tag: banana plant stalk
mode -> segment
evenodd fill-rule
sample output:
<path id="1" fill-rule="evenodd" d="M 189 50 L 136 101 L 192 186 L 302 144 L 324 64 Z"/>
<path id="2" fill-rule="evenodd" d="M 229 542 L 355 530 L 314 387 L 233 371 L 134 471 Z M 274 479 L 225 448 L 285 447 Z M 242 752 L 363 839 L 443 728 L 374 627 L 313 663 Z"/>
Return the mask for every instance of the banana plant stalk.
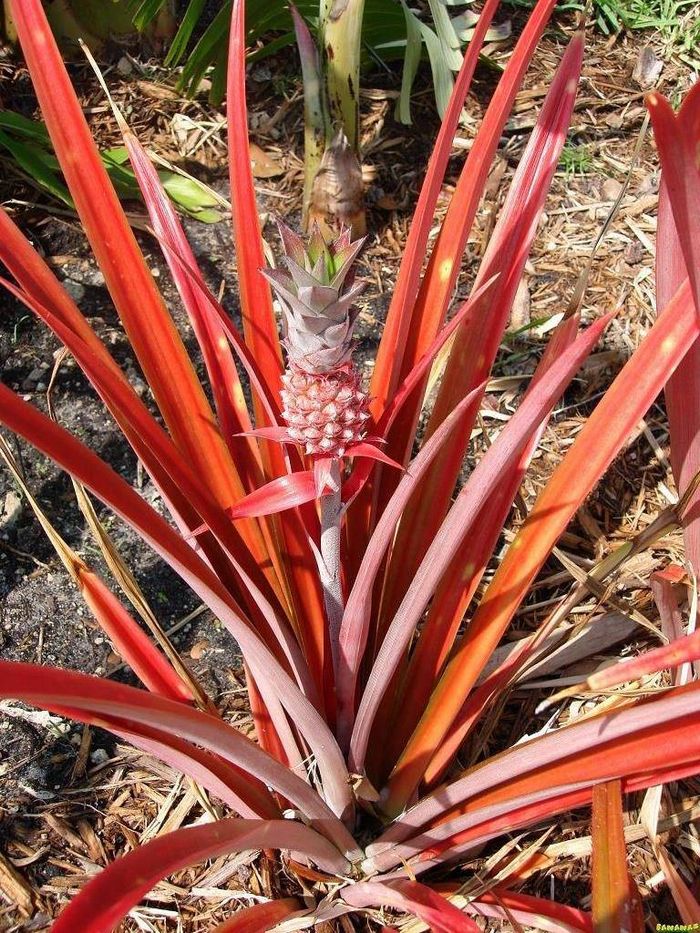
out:
<path id="1" fill-rule="evenodd" d="M 320 0 L 318 46 L 298 12 L 291 6 L 302 67 L 304 86 L 305 132 L 305 177 L 303 211 L 303 223 L 308 230 L 314 223 L 350 227 L 354 236 L 363 236 L 366 230 L 359 138 L 359 93 L 361 38 L 364 0 Z"/>

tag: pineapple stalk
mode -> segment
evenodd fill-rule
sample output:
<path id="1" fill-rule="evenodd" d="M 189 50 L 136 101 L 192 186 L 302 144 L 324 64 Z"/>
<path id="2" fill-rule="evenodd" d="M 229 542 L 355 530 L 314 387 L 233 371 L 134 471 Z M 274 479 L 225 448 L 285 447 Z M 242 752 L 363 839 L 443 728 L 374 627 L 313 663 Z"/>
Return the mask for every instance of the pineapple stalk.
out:
<path id="1" fill-rule="evenodd" d="M 320 513 L 321 525 L 319 575 L 324 597 L 334 669 L 338 670 L 339 659 L 338 654 L 340 631 L 344 608 L 344 598 L 342 590 L 341 563 L 341 526 L 343 510 L 341 496 L 342 483 L 341 478 L 340 459 L 333 459 L 329 466 L 328 487 L 335 487 L 329 492 L 320 496 Z"/>

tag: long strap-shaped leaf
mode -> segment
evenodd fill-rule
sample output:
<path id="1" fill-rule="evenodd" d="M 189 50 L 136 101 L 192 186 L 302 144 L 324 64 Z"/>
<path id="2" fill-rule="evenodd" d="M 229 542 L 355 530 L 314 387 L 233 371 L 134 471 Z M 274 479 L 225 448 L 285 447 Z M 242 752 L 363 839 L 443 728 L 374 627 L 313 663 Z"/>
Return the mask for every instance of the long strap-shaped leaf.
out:
<path id="1" fill-rule="evenodd" d="M 87 605 L 123 660 L 128 664 L 147 688 L 160 695 L 190 703 L 193 698 L 192 689 L 156 647 L 146 633 L 137 623 L 114 594 L 62 538 L 51 523 L 22 477 L 17 464 L 5 440 L 0 435 L 0 456 L 10 471 L 63 564 L 81 593 Z"/>
<path id="2" fill-rule="evenodd" d="M 410 325 L 406 331 L 406 342 L 399 370 L 403 379 L 431 342 L 445 318 L 455 287 L 467 241 L 493 158 L 513 103 L 537 44 L 549 19 L 553 5 L 552 0 L 538 0 L 508 61 L 462 169 L 414 304 L 410 310 Z M 388 448 L 399 462 L 403 462 L 413 442 L 418 412 L 426 383 L 423 381 L 391 433 Z M 379 513 L 388 493 L 383 489 L 379 494 Z M 391 485 L 395 478 L 385 473 L 381 475 L 385 483 Z"/>
<path id="3" fill-rule="evenodd" d="M 427 249 L 429 234 L 459 119 L 469 90 L 481 47 L 499 1 L 490 0 L 484 5 L 458 75 L 431 155 L 412 220 L 395 287 L 381 339 L 373 372 L 370 393 L 375 419 L 380 416 L 398 385 L 405 348 L 410 337 L 412 322 L 411 311 L 418 291 L 422 261 Z M 546 0 L 551 7 L 553 0 Z"/>
<path id="4" fill-rule="evenodd" d="M 669 102 L 659 93 L 649 93 L 646 101 L 653 127 L 666 188 L 670 203 L 676 229 L 697 309 L 700 316 L 700 214 L 697 209 L 700 198 L 700 158 L 697 149 L 700 138 L 700 84 L 696 84 L 689 93 L 679 114 L 675 116 Z"/>
<path id="5" fill-rule="evenodd" d="M 517 797 L 510 797 L 507 802 L 487 806 L 477 810 L 473 814 L 454 821 L 454 826 L 463 821 L 467 828 L 459 830 L 432 848 L 427 848 L 407 865 L 407 869 L 417 876 L 434 868 L 479 850 L 488 841 L 549 819 L 553 816 L 590 805 L 594 783 L 610 779 L 602 771 L 585 787 L 585 781 L 566 786 L 553 796 L 551 790 Z M 624 793 L 633 793 L 662 783 L 682 780 L 698 773 L 699 765 L 697 757 L 683 760 L 678 765 L 662 767 L 622 781 Z M 391 877 L 405 873 L 405 868 L 400 872 L 392 872 Z M 630 750 L 625 748 L 625 755 L 630 755 Z"/>
<path id="6" fill-rule="evenodd" d="M 268 788 L 248 771 L 217 755 L 195 745 L 170 732 L 148 727 L 142 723 L 136 724 L 100 714 L 96 715 L 84 710 L 65 709 L 56 707 L 58 713 L 100 728 L 108 728 L 111 732 L 191 778 L 220 799 L 236 813 L 246 819 L 273 819 L 281 816 L 281 810 Z"/>
<path id="7" fill-rule="evenodd" d="M 157 172 L 146 152 L 116 110 L 126 149 L 157 237 L 169 245 L 170 250 L 164 250 L 164 255 L 200 346 L 207 370 L 218 417 L 226 442 L 232 454 L 245 451 L 245 455 L 240 458 L 245 465 L 255 466 L 255 459 L 245 442 L 236 444 L 237 434 L 253 429 L 235 363 L 221 324 L 212 313 L 210 306 L 183 268 L 184 263 L 203 284 L 203 279 L 193 252 L 188 242 L 172 203 L 163 189 Z M 259 481 L 259 473 L 252 469 L 252 475 L 246 476 L 248 488 L 252 482 Z M 182 264 L 173 258 L 173 252 L 182 258 Z"/>
<path id="8" fill-rule="evenodd" d="M 577 508 L 605 471 L 700 331 L 687 282 L 669 304 L 639 348 L 625 366 L 597 407 L 538 499 L 528 519 L 509 548 L 434 693 L 427 710 L 391 776 L 390 808 L 400 810 L 419 782 L 427 764 L 457 715 L 465 699 L 525 595 L 532 581 Z"/>
<path id="9" fill-rule="evenodd" d="M 80 481 L 127 522 L 169 563 L 231 631 L 255 677 L 268 676 L 287 711 L 315 754 L 321 775 L 325 794 L 335 812 L 342 815 L 351 805 L 346 766 L 337 744 L 324 720 L 295 684 L 281 665 L 239 614 L 235 603 L 209 568 L 161 517 L 94 453 L 6 388 L 0 384 L 0 420 L 12 430 L 25 437 Z"/>
<path id="10" fill-rule="evenodd" d="M 508 514 L 551 413 L 550 411 L 534 432 L 519 461 L 501 476 L 497 487 L 486 503 L 467 542 L 456 553 L 440 584 L 406 669 L 394 708 L 398 713 L 391 731 L 391 749 L 386 760 L 396 760 L 420 718 L 456 636 L 465 612 L 473 597 L 495 547 Z M 553 335 L 531 381 L 528 391 L 532 390 L 559 355 L 575 340 L 578 326 L 578 314 L 563 321 Z"/>
<path id="11" fill-rule="evenodd" d="M 691 228 L 698 223 L 698 201 L 687 201 L 684 189 L 691 187 L 693 175 L 700 179 L 700 161 L 693 165 L 693 141 L 700 146 L 700 82 L 686 95 L 676 119 L 669 113 L 668 106 L 658 95 L 650 98 L 657 102 L 651 109 L 657 143 L 663 167 L 659 200 L 656 245 L 656 296 L 657 314 L 663 310 L 688 273 L 687 262 L 694 262 L 700 271 L 700 248 L 697 243 L 698 231 Z M 670 458 L 679 492 L 683 493 L 700 467 L 700 341 L 696 341 L 667 383 L 665 393 L 671 440 Z M 696 573 L 700 573 L 700 517 L 698 513 L 699 492 L 690 504 L 684 527 L 686 556 Z M 667 177 L 674 178 L 674 205 L 671 201 Z M 673 216 L 678 216 L 683 235 L 682 241 Z"/>
<path id="12" fill-rule="evenodd" d="M 159 837 L 114 862 L 89 882 L 62 913 L 52 927 L 53 933 L 109 933 L 157 882 L 172 873 L 207 859 L 248 849 L 275 848 L 304 852 L 320 867 L 331 872 L 342 872 L 347 864 L 328 841 L 308 827 L 285 820 L 256 821 L 227 819 L 207 825 L 182 829 Z"/>
<path id="13" fill-rule="evenodd" d="M 269 390 L 275 399 L 279 397 L 281 370 L 281 349 L 269 285 L 260 271 L 265 264 L 249 152 L 247 111 L 245 93 L 245 0 L 233 0 L 229 42 L 227 84 L 227 112 L 232 214 L 244 334 Z M 328 706 L 332 705 L 331 671 L 321 594 L 313 561 L 309 555 L 308 543 L 298 513 L 271 520 L 273 531 L 279 527 L 279 549 L 288 552 L 289 577 L 294 584 L 291 590 L 291 609 L 313 671 L 320 681 L 325 673 L 325 691 Z M 284 455 L 276 444 L 263 444 L 263 464 L 270 480 L 285 473 Z M 258 426 L 266 424 L 265 413 L 254 398 Z"/>
<path id="14" fill-rule="evenodd" d="M 306 782 L 232 727 L 216 717 L 171 700 L 98 678 L 35 665 L 0 662 L 2 696 L 10 697 L 52 710 L 69 711 L 70 715 L 101 718 L 108 727 L 119 731 L 121 725 L 138 735 L 140 724 L 163 735 L 171 734 L 207 749 L 248 772 L 295 804 L 319 830 L 348 853 L 356 853 L 356 844 L 316 791 Z"/>
<path id="15" fill-rule="evenodd" d="M 310 529 L 317 520 L 315 514 L 302 516 L 301 512 L 290 511 L 273 521 L 272 534 L 279 534 L 276 520 L 280 523 L 288 559 L 277 572 L 282 582 L 294 583 L 290 595 L 293 622 L 299 634 L 309 666 L 320 686 L 323 680 L 324 659 L 327 655 L 325 632 L 325 620 L 318 577 L 308 543 Z M 256 430 L 255 435 L 269 438 L 275 436 L 279 414 L 278 401 L 266 386 L 256 360 L 219 302 L 215 300 L 200 278 L 166 242 L 161 243 L 216 316 L 235 352 L 249 376 L 254 393 L 270 427 Z M 275 443 L 267 450 L 263 450 L 261 459 L 274 475 L 285 476 L 295 465 L 301 470 L 301 459 L 293 453 L 289 463 Z M 279 456 L 275 458 L 267 457 L 276 449 Z M 284 568 L 289 568 L 289 582 Z M 326 683 L 328 690 L 332 692 L 330 683 Z"/>
<path id="16" fill-rule="evenodd" d="M 424 921 L 436 933 L 478 933 L 480 929 L 476 922 L 452 904 L 444 897 L 427 886 L 415 881 L 393 881 L 389 882 L 369 881 L 349 886 L 343 890 L 342 895 L 345 902 L 357 908 L 378 907 L 392 907 L 415 916 Z"/>
<path id="17" fill-rule="evenodd" d="M 351 767 L 358 771 L 362 770 L 372 726 L 381 700 L 428 602 L 451 560 L 452 555 L 461 545 L 490 494 L 493 485 L 505 470 L 518 461 L 531 435 L 596 344 L 610 319 L 609 314 L 591 326 L 566 350 L 527 397 L 509 423 L 481 460 L 455 502 L 432 542 L 389 628 L 371 672 L 359 707 L 351 743 L 350 758 Z"/>
<path id="18" fill-rule="evenodd" d="M 414 281 L 409 302 L 404 300 L 404 307 L 395 313 L 411 314 L 409 324 L 403 323 L 405 342 L 399 359 L 401 378 L 405 377 L 433 339 L 444 318 L 454 290 L 467 240 L 493 157 L 516 95 L 537 44 L 549 19 L 554 3 L 550 0 L 538 0 L 508 61 L 462 169 L 417 295 Z M 418 240 L 418 231 L 414 234 L 418 207 L 411 226 L 404 263 L 408 264 L 408 249 L 413 235 Z M 421 236 L 419 257 L 426 251 L 427 231 Z M 399 303 L 401 278 L 391 301 Z M 436 201 L 432 200 L 430 224 Z M 414 271 L 407 269 L 406 274 L 413 279 Z M 441 165 L 443 176 L 447 161 Z M 451 127 L 450 142 L 456 125 Z M 413 261 L 414 268 L 419 268 L 419 262 Z M 443 138 L 439 135 L 436 150 Z M 444 120 L 440 134 L 446 129 Z"/>
<path id="19" fill-rule="evenodd" d="M 372 592 L 386 552 L 390 545 L 404 508 L 416 486 L 449 436 L 460 424 L 461 416 L 473 400 L 473 392 L 458 405 L 433 436 L 429 439 L 409 466 L 372 535 L 347 601 L 340 629 L 340 661 L 336 686 L 338 701 L 338 726 L 336 732 L 342 747 L 347 747 L 353 724 L 358 677 L 370 629 L 372 609 Z"/>
<path id="20" fill-rule="evenodd" d="M 544 202 L 564 144 L 574 104 L 583 55 L 583 37 L 577 34 L 570 42 L 548 92 L 537 122 L 519 165 L 475 282 L 475 288 L 499 274 L 488 299 L 477 303 L 474 313 L 456 334 L 427 428 L 428 437 L 464 395 L 487 379 L 507 324 L 511 308 L 537 228 Z M 395 548 L 396 558 L 389 573 L 384 603 L 389 614 L 394 612 L 448 508 L 478 411 L 478 400 L 465 422 L 465 431 L 445 448 L 416 492 L 406 512 L 406 521 L 398 533 Z"/>
<path id="21" fill-rule="evenodd" d="M 485 893 L 471 903 L 470 908 L 474 915 L 499 918 L 509 920 L 509 915 L 527 927 L 539 928 L 545 933 L 593 933 L 593 929 L 590 914 L 576 908 L 541 898 L 513 891 L 501 886 Z"/>
<path id="22" fill-rule="evenodd" d="M 377 353 L 370 386 L 370 407 L 375 420 L 379 420 L 396 391 L 400 381 L 404 353 L 414 326 L 412 311 L 418 291 L 421 270 L 428 247 L 428 240 L 460 115 L 469 91 L 479 52 L 498 4 L 497 0 L 488 0 L 482 9 L 474 36 L 470 42 L 454 85 L 428 165 L 412 220 L 393 295 Z M 374 481 L 355 502 L 347 520 L 349 539 L 355 542 L 366 542 L 371 528 L 374 486 L 379 484 L 383 472 L 380 466 L 376 471 Z M 363 553 L 363 545 L 349 550 L 347 564 L 351 578 L 358 564 L 355 552 Z"/>
<path id="23" fill-rule="evenodd" d="M 149 440 L 154 429 L 161 430 L 155 419 L 151 419 L 151 427 L 144 431 L 135 430 L 129 417 L 131 410 L 143 408 L 143 402 L 130 386 L 120 369 L 70 297 L 41 258 L 5 212 L 0 209 L 0 259 L 8 268 L 23 290 L 28 304 L 34 313 L 46 308 L 57 320 L 80 338 L 97 358 L 102 379 L 106 382 L 117 379 L 130 394 L 131 403 L 123 413 L 110 409 L 125 436 L 145 466 L 162 495 L 178 526 L 188 533 L 202 524 L 202 519 L 169 476 L 149 453 Z M 199 538 L 197 542 L 223 581 L 231 581 L 232 573 L 228 561 L 212 536 L 208 534 Z M 183 469 L 191 469 L 180 451 L 175 448 Z M 60 336 L 62 341 L 68 345 L 67 340 Z M 108 401 L 101 395 L 108 407 Z M 100 394 L 100 386 L 95 387 Z"/>
<path id="24" fill-rule="evenodd" d="M 592 914 L 595 933 L 618 933 L 622 930 L 632 933 L 643 933 L 645 928 L 643 911 L 641 917 L 637 908 L 639 896 L 627 867 L 627 852 L 624 834 L 621 781 L 617 780 L 597 785 L 592 791 Z"/>
<path id="25" fill-rule="evenodd" d="M 168 427 L 177 445 L 206 480 L 218 502 L 225 508 L 242 495 L 242 486 L 220 434 L 213 414 L 179 336 L 158 291 L 102 163 L 47 22 L 40 0 L 10 0 L 10 8 L 39 102 L 59 161 L 90 243 L 120 317 Z"/>
<path id="26" fill-rule="evenodd" d="M 694 762 L 700 766 L 700 735 L 694 733 L 691 742 L 686 741 L 700 720 L 700 684 L 693 683 L 660 696 L 615 709 L 516 746 L 468 771 L 461 777 L 424 798 L 404 814 L 367 850 L 374 868 L 384 870 L 425 849 L 433 851 L 437 843 L 467 825 L 479 825 L 485 817 L 477 811 L 489 805 L 503 804 L 504 809 L 491 813 L 507 818 L 509 801 L 525 794 L 557 795 L 564 788 L 581 784 L 589 787 L 598 781 L 656 773 Z M 412 840 L 404 846 L 397 844 L 407 839 Z M 414 836 L 415 829 L 422 828 L 421 834 Z M 391 845 L 391 855 L 383 856 Z"/>
<path id="27" fill-rule="evenodd" d="M 110 369 L 103 370 L 91 350 L 83 342 L 48 311 L 16 290 L 12 284 L 0 278 L 0 283 L 31 307 L 55 332 L 71 351 L 110 409 L 121 423 L 127 419 L 135 441 L 135 448 L 147 467 L 165 471 L 176 487 L 198 511 L 205 520 L 210 531 L 215 534 L 222 545 L 242 583 L 257 625 L 271 649 L 281 647 L 298 679 L 310 696 L 315 697 L 314 688 L 308 677 L 304 660 L 291 632 L 271 602 L 272 595 L 266 592 L 265 584 L 228 518 L 209 497 L 198 479 L 178 457 L 174 446 L 165 433 L 152 419 L 143 404 L 122 379 L 112 379 Z M 148 438 L 148 444 L 143 445 L 143 438 Z"/>
<path id="28" fill-rule="evenodd" d="M 245 83 L 245 0 L 233 0 L 229 47 L 227 86 L 227 109 L 229 160 L 233 229 L 236 252 L 241 309 L 245 336 L 269 388 L 276 397 L 279 392 L 281 371 L 281 354 L 278 330 L 273 311 L 269 285 L 260 270 L 265 266 L 253 178 L 250 164 Z"/>

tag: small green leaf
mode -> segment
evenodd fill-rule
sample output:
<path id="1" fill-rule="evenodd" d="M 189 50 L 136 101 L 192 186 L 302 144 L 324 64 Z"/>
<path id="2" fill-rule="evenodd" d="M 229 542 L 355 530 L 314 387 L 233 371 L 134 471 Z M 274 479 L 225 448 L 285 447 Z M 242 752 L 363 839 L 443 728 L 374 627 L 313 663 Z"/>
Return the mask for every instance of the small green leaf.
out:
<path id="1" fill-rule="evenodd" d="M 74 205 L 67 187 L 60 180 L 57 173 L 57 163 L 54 157 L 37 147 L 28 145 L 14 138 L 3 131 L 0 131 L 0 144 L 8 150 L 21 169 L 28 174 L 37 185 L 73 209 Z"/>
<path id="2" fill-rule="evenodd" d="M 401 0 L 406 23 L 407 36 L 400 96 L 397 101 L 395 115 L 397 121 L 407 125 L 412 123 L 410 108 L 410 96 L 422 53 L 422 41 L 420 23 L 412 12 L 408 9 L 405 0 Z"/>

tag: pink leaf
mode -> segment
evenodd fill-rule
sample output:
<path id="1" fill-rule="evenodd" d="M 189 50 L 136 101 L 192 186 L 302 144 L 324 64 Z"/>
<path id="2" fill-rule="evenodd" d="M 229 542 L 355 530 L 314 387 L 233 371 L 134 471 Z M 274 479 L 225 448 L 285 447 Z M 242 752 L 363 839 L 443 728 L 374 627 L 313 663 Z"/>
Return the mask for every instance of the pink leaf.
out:
<path id="1" fill-rule="evenodd" d="M 229 512 L 230 516 L 233 520 L 255 516 L 268 515 L 298 506 L 309 502 L 317 497 L 317 491 L 314 473 L 311 469 L 279 477 L 241 499 Z"/>

